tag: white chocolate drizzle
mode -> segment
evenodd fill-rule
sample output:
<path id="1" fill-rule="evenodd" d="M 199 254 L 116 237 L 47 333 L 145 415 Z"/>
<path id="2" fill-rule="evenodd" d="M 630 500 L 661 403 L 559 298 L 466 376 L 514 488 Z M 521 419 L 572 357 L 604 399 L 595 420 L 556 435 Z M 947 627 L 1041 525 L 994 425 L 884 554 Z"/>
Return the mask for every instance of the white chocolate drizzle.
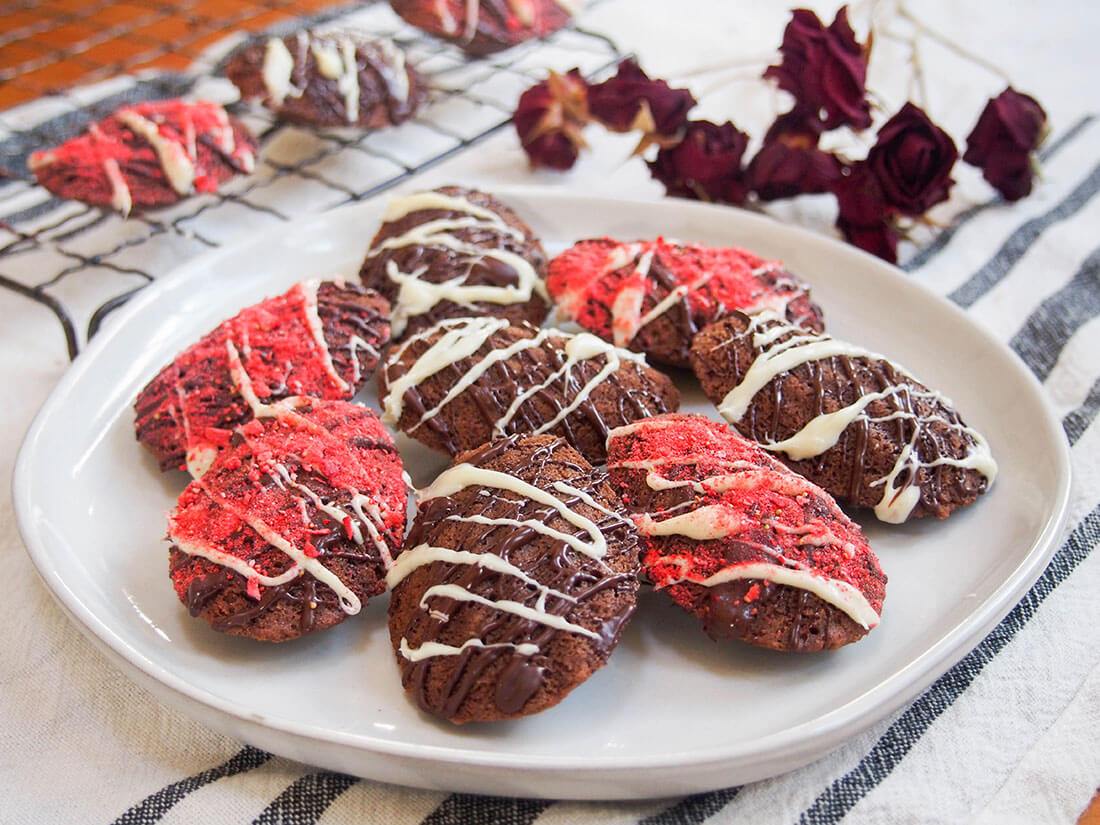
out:
<path id="1" fill-rule="evenodd" d="M 512 475 L 463 463 L 448 468 L 435 481 L 419 492 L 418 499 L 422 501 L 438 497 L 449 496 L 468 486 L 475 485 L 512 492 L 520 496 L 556 509 L 564 519 L 589 535 L 591 542 L 580 541 L 573 545 L 577 550 L 596 560 L 602 559 L 607 553 L 606 540 L 596 524 L 570 508 L 559 498 Z"/>
<path id="2" fill-rule="evenodd" d="M 399 288 L 391 322 L 395 337 L 402 334 L 410 316 L 424 314 L 443 300 L 466 306 L 480 302 L 504 305 L 528 301 L 535 293 L 546 299 L 545 285 L 532 264 L 525 258 L 504 248 L 479 245 L 463 241 L 452 233 L 458 230 L 475 228 L 491 230 L 522 242 L 526 239 L 522 231 L 510 225 L 496 212 L 474 204 L 465 198 L 436 192 L 422 192 L 394 199 L 382 217 L 385 222 L 394 222 L 414 212 L 425 210 L 442 210 L 459 213 L 458 217 L 437 219 L 413 226 L 403 234 L 388 238 L 368 252 L 368 259 L 386 251 L 411 246 L 435 247 L 448 250 L 469 259 L 471 264 L 466 274 L 440 283 L 423 280 L 424 268 L 411 272 L 402 272 L 392 259 L 386 262 L 385 273 Z M 495 259 L 515 272 L 516 283 L 503 286 L 467 283 L 466 279 L 474 264 L 484 258 Z"/>
<path id="3" fill-rule="evenodd" d="M 318 71 L 322 76 L 331 79 L 338 79 L 342 76 L 344 68 L 340 51 L 333 43 L 314 39 L 309 46 L 316 62 Z"/>
<path id="4" fill-rule="evenodd" d="M 565 339 L 563 350 L 566 357 L 562 364 L 543 381 L 518 393 L 504 414 L 494 422 L 494 434 L 503 435 L 523 404 L 558 380 L 568 384 L 571 373 L 580 362 L 602 357 L 606 362 L 569 400 L 556 415 L 532 431 L 537 434 L 551 430 L 588 399 L 593 391 L 619 369 L 625 361 L 645 365 L 644 357 L 622 350 L 588 333 L 572 335 L 555 330 L 546 329 L 529 338 L 520 339 L 505 347 L 492 349 L 469 367 L 434 407 L 425 411 L 409 431 L 414 430 L 438 414 L 450 402 L 480 378 L 493 366 L 521 352 L 542 347 L 550 337 Z M 393 426 L 400 419 L 404 408 L 404 395 L 413 387 L 444 369 L 472 356 L 488 343 L 493 334 L 510 326 L 507 320 L 488 317 L 446 319 L 408 339 L 390 356 L 387 368 L 399 362 L 408 347 L 417 342 L 427 340 L 442 331 L 440 338 L 423 352 L 404 374 L 387 382 L 387 393 L 382 403 L 384 422 Z"/>
<path id="5" fill-rule="evenodd" d="M 132 208 L 132 198 L 130 190 L 125 181 L 117 161 L 113 158 L 108 158 L 103 161 L 103 167 L 112 189 L 112 207 L 121 213 L 124 217 L 128 216 Z"/>
<path id="6" fill-rule="evenodd" d="M 120 121 L 147 141 L 152 147 L 169 183 L 175 192 L 182 195 L 190 193 L 195 179 L 196 173 L 192 159 L 181 144 L 166 138 L 160 134 L 158 125 L 142 116 L 132 109 L 123 109 L 118 112 L 117 116 Z"/>
<path id="7" fill-rule="evenodd" d="M 883 486 L 883 494 L 873 511 L 881 521 L 898 524 L 906 520 L 920 499 L 920 486 L 911 483 L 898 490 L 894 481 L 904 474 L 914 477 L 919 469 L 945 465 L 979 471 L 991 485 L 996 478 L 997 466 L 986 440 L 974 429 L 939 415 L 919 416 L 912 412 L 911 403 L 898 403 L 886 416 L 872 417 L 865 410 L 872 402 L 896 396 L 907 402 L 915 398 L 923 399 L 933 406 L 951 407 L 951 401 L 939 393 L 903 383 L 865 394 L 848 406 L 816 416 L 790 437 L 778 442 L 765 442 L 760 445 L 772 451 L 782 451 L 795 460 L 810 458 L 821 454 L 835 445 L 846 428 L 859 419 L 871 423 L 905 418 L 913 422 L 912 436 L 900 451 L 892 468 L 886 475 L 871 482 L 871 486 Z M 719 406 L 720 413 L 734 424 L 743 418 L 757 393 L 777 377 L 803 364 L 835 356 L 887 361 L 884 356 L 825 335 L 797 334 L 782 342 L 778 339 L 796 329 L 773 312 L 765 312 L 752 316 L 750 329 L 754 347 L 760 352 L 738 384 L 729 391 Z M 935 422 L 959 430 L 968 440 L 967 454 L 960 458 L 941 456 L 925 460 L 914 447 L 923 429 Z M 894 370 L 910 381 L 917 380 L 902 368 L 892 364 Z"/>
<path id="8" fill-rule="evenodd" d="M 701 506 L 686 513 L 658 521 L 654 520 L 649 514 L 642 514 L 636 520 L 639 532 L 649 536 L 661 536 L 678 535 L 697 540 L 712 540 L 724 538 L 739 533 L 746 522 L 736 513 L 721 503 Z"/>
<path id="9" fill-rule="evenodd" d="M 342 392 L 350 393 L 352 388 L 340 375 L 336 369 L 331 354 L 324 336 L 324 328 L 319 315 L 317 298 L 320 282 L 316 280 L 309 280 L 298 283 L 294 288 L 301 294 L 303 301 L 303 313 L 325 371 L 333 382 Z"/>
<path id="10" fill-rule="evenodd" d="M 340 75 L 337 79 L 338 88 L 344 96 L 346 118 L 349 123 L 354 123 L 358 120 L 360 105 L 360 82 L 355 44 L 349 38 L 340 38 L 338 41 L 340 53 L 342 60 L 342 70 Z"/>
<path id="11" fill-rule="evenodd" d="M 408 660 L 414 662 L 433 657 L 461 655 L 466 650 L 472 648 L 484 649 L 509 648 L 521 655 L 532 656 L 539 652 L 538 646 L 531 643 L 514 644 L 510 643 L 494 643 L 486 644 L 481 639 L 475 638 L 468 639 L 461 646 L 455 646 L 434 642 L 427 642 L 415 648 L 410 647 L 403 636 L 399 644 L 399 653 Z"/>
<path id="12" fill-rule="evenodd" d="M 436 596 L 480 604 L 508 613 L 560 630 L 567 631 L 599 640 L 601 636 L 596 632 L 577 624 L 570 622 L 563 617 L 541 609 L 530 607 L 523 603 L 505 599 L 490 599 L 471 592 L 457 584 L 438 584 L 430 587 L 426 590 L 420 602 L 420 607 L 426 610 L 428 601 Z"/>
<path id="13" fill-rule="evenodd" d="M 266 41 L 262 66 L 262 76 L 267 95 L 274 105 L 281 105 L 288 96 L 299 97 L 303 91 L 293 86 L 291 80 L 295 64 L 294 58 L 281 38 L 270 38 Z"/>
<path id="14" fill-rule="evenodd" d="M 846 582 L 826 578 L 791 560 L 784 559 L 782 564 L 755 562 L 731 565 L 708 577 L 698 579 L 687 575 L 669 580 L 665 587 L 686 581 L 707 587 L 711 587 L 739 580 L 762 580 L 807 591 L 844 612 L 865 629 L 870 629 L 878 625 L 881 618 L 859 589 Z M 688 561 L 683 567 L 691 566 Z"/>
<path id="15" fill-rule="evenodd" d="M 393 98 L 402 103 L 407 102 L 411 91 L 408 71 L 404 52 L 387 39 L 380 39 L 375 42 L 385 62 L 385 67 L 379 70 Z"/>
<path id="16" fill-rule="evenodd" d="M 429 608 L 429 601 L 436 596 L 462 602 L 473 602 L 559 630 L 599 640 L 601 635 L 548 610 L 547 599 L 552 598 L 576 604 L 578 597 L 545 585 L 506 559 L 494 553 L 479 553 L 425 544 L 421 544 L 401 553 L 387 573 L 387 585 L 392 589 L 417 569 L 437 562 L 473 566 L 518 579 L 538 594 L 533 606 L 508 599 L 492 599 L 476 594 L 457 584 L 437 584 L 426 589 L 418 606 L 440 622 L 450 621 L 447 613 Z M 512 526 L 552 537 L 605 566 L 603 560 L 607 552 L 606 538 L 596 524 L 573 509 L 563 500 L 549 492 L 509 474 L 463 463 L 445 470 L 431 485 L 417 492 L 419 502 L 451 495 L 471 486 L 514 493 L 521 502 L 527 500 L 550 507 L 582 533 L 576 534 L 563 532 L 533 518 L 488 517 L 480 514 L 452 515 L 447 519 L 491 526 Z M 427 643 L 413 649 L 403 637 L 399 644 L 400 655 L 413 662 L 432 657 L 459 655 L 470 648 L 506 647 L 526 657 L 539 653 L 539 647 L 532 643 L 487 644 L 480 639 L 471 639 L 458 646 Z M 554 489 L 625 521 L 622 517 L 597 502 L 589 494 L 559 480 L 552 485 Z"/>
<path id="17" fill-rule="evenodd" d="M 701 451 L 697 453 L 608 462 L 609 469 L 645 469 L 647 486 L 656 491 L 690 486 L 696 493 L 717 495 L 734 490 L 752 491 L 763 487 L 792 499 L 812 498 L 825 506 L 837 522 L 850 522 L 834 500 L 818 487 L 768 457 L 768 467 L 739 459 L 722 459 L 716 454 Z M 659 563 L 661 567 L 678 566 L 680 573 L 659 586 L 665 587 L 685 581 L 710 587 L 736 580 L 759 579 L 808 591 L 841 610 L 866 629 L 878 625 L 879 615 L 859 589 L 848 582 L 826 576 L 798 560 L 786 558 L 775 547 L 760 548 L 776 558 L 776 562 L 753 561 L 732 563 L 706 578 L 693 573 L 693 560 L 683 556 L 665 557 Z M 830 528 L 828 520 L 818 517 L 793 527 L 774 517 L 751 518 L 719 500 L 708 504 L 696 504 L 689 500 L 679 507 L 693 507 L 688 512 L 657 519 L 647 512 L 634 517 L 640 534 L 648 536 L 681 536 L 698 541 L 723 540 L 753 529 L 763 529 L 797 536 L 798 545 L 834 546 L 851 559 L 857 550 L 851 541 L 837 536 Z M 636 434 L 649 429 L 664 429 L 684 426 L 683 417 L 670 416 L 664 419 L 638 421 L 613 430 L 608 439 Z M 658 470 L 665 466 L 683 467 L 702 464 L 722 470 L 715 475 L 678 481 L 665 478 Z"/>
<path id="18" fill-rule="evenodd" d="M 477 566 L 495 572 L 515 577 L 534 587 L 540 592 L 576 603 L 576 598 L 566 593 L 545 586 L 516 566 L 499 556 L 493 554 L 454 550 L 450 548 L 421 544 L 402 553 L 387 573 L 387 586 L 392 589 L 416 569 L 420 567 L 440 561 L 450 563 Z M 520 525 L 527 522 L 515 522 Z"/>
<path id="19" fill-rule="evenodd" d="M 406 373 L 391 381 L 387 380 L 387 394 L 382 404 L 382 421 L 389 425 L 394 426 L 402 415 L 405 393 L 414 386 L 452 364 L 472 355 L 485 344 L 493 333 L 509 326 L 507 320 L 488 317 L 469 319 L 450 319 L 407 339 L 390 357 L 389 364 L 396 363 L 409 346 L 418 341 L 428 339 L 437 329 L 445 330 L 443 335 L 417 359 Z"/>
<path id="20" fill-rule="evenodd" d="M 471 41 L 476 34 L 478 24 L 480 15 L 480 4 L 479 0 L 466 0 L 466 15 L 464 37 L 467 41 Z"/>

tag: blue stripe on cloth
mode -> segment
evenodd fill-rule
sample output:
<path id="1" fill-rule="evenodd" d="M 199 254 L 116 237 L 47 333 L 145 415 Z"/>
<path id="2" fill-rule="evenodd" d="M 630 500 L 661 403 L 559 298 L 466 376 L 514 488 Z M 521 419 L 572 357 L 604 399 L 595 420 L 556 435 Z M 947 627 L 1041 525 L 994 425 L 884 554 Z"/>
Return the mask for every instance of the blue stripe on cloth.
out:
<path id="1" fill-rule="evenodd" d="M 1031 314 L 1010 341 L 1010 346 L 1025 362 L 1041 381 L 1048 377 L 1068 341 L 1080 327 L 1100 313 L 1100 248 L 1096 248 L 1087 258 L 1069 282 L 1042 302 Z"/>
<path id="2" fill-rule="evenodd" d="M 725 807 L 741 791 L 741 785 L 726 789 L 687 797 L 676 804 L 658 813 L 640 820 L 638 825 L 698 825 Z"/>
<path id="3" fill-rule="evenodd" d="M 933 723 L 969 686 L 985 667 L 1028 623 L 1046 597 L 1058 587 L 1095 548 L 1100 540 L 1100 505 L 1078 524 L 1036 583 L 1006 617 L 976 648 L 942 676 L 895 721 L 856 767 L 832 783 L 799 818 L 799 825 L 825 825 L 838 822 L 865 796 L 886 778 Z"/>
<path id="4" fill-rule="evenodd" d="M 999 195 L 986 202 L 974 205 L 958 214 L 947 228 L 938 233 L 932 241 L 922 246 L 914 256 L 901 266 L 907 272 L 912 272 L 923 266 L 949 243 L 960 229 L 971 220 L 991 208 L 1004 205 L 1004 199 Z M 1080 119 L 1054 141 L 1046 145 L 1039 154 L 1039 161 L 1046 162 L 1081 133 L 1089 125 L 1097 118 L 1094 114 Z"/>
<path id="5" fill-rule="evenodd" d="M 1063 427 L 1071 445 L 1076 443 L 1079 438 L 1096 418 L 1100 407 L 1100 378 L 1098 378 L 1092 386 L 1083 403 L 1063 418 Z"/>
<path id="6" fill-rule="evenodd" d="M 356 777 L 340 773 L 323 771 L 304 775 L 290 785 L 253 821 L 252 825 L 314 825 L 336 799 L 360 780 Z"/>
<path id="7" fill-rule="evenodd" d="M 546 800 L 539 800 L 483 796 L 468 794 L 454 794 L 444 799 L 437 808 L 422 821 L 421 825 L 506 825 L 530 825 L 553 802 Z"/>
<path id="8" fill-rule="evenodd" d="M 1081 183 L 1053 208 L 1023 224 L 1006 239 L 994 255 L 965 282 L 948 296 L 963 308 L 971 306 L 1003 279 L 1026 252 L 1041 233 L 1051 226 L 1072 216 L 1088 203 L 1100 188 L 1100 164 L 1093 167 Z"/>
<path id="9" fill-rule="evenodd" d="M 116 819 L 112 825 L 151 825 L 160 821 L 170 810 L 176 804 L 190 793 L 217 780 L 250 771 L 262 765 L 272 758 L 270 754 L 251 746 L 247 746 L 223 764 L 171 784 L 149 796 Z"/>

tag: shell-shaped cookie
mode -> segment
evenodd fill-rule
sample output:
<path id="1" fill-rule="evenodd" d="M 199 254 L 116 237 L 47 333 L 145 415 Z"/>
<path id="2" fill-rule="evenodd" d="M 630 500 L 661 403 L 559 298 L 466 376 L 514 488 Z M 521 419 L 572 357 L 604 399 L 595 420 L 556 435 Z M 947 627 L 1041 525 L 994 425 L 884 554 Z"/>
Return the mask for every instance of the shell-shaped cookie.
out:
<path id="1" fill-rule="evenodd" d="M 544 37 L 568 23 L 582 0 L 471 0 L 390 0 L 390 5 L 397 14 L 412 25 L 456 45 L 468 54 L 481 57 L 506 49 L 528 40 Z"/>
<path id="2" fill-rule="evenodd" d="M 388 304 L 382 297 L 357 285 L 332 282 L 302 281 L 283 294 L 252 305 L 221 324 L 179 355 L 145 386 L 134 403 L 136 438 L 154 454 L 163 470 L 179 468 L 228 438 L 229 430 L 251 419 L 256 404 L 266 404 L 291 395 L 307 395 L 330 399 L 350 399 L 374 369 L 389 337 Z"/>
<path id="3" fill-rule="evenodd" d="M 385 295 L 393 305 L 393 331 L 395 339 L 431 326 L 446 318 L 486 315 L 505 318 L 515 324 L 526 322 L 540 326 L 550 309 L 543 279 L 546 257 L 540 242 L 526 223 L 509 208 L 485 192 L 448 185 L 432 191 L 412 193 L 392 199 L 383 214 L 383 223 L 373 240 L 360 270 L 361 283 Z"/>
<path id="4" fill-rule="evenodd" d="M 463 455 L 420 495 L 419 511 L 410 533 L 387 578 L 391 587 L 390 634 L 405 688 L 423 710 L 457 723 L 505 719 L 534 714 L 560 702 L 570 691 L 605 664 L 635 606 L 638 561 L 633 524 L 618 512 L 620 506 L 603 476 L 562 440 L 549 436 L 513 436 Z"/>
<path id="5" fill-rule="evenodd" d="M 695 335 L 705 326 L 735 310 L 754 311 L 769 308 L 812 330 L 824 329 L 820 310 L 812 301 L 807 287 L 776 262 L 765 260 L 743 249 L 670 242 L 666 240 L 623 242 L 607 238 L 581 241 L 554 258 L 548 266 L 547 286 L 561 312 L 587 330 L 619 346 L 645 353 L 652 361 L 679 367 L 690 367 L 689 351 Z"/>
<path id="6" fill-rule="evenodd" d="M 244 125 L 228 115 L 219 104 L 166 99 L 123 106 L 101 121 L 89 124 L 85 132 L 54 148 L 30 154 L 28 165 L 41 185 L 58 196 L 116 210 L 125 216 L 134 211 L 173 204 L 197 193 L 210 193 L 235 175 L 253 172 L 257 147 L 255 139 Z"/>
<path id="7" fill-rule="evenodd" d="M 591 334 L 569 335 L 556 330 L 510 325 L 503 319 L 483 317 L 446 320 L 393 348 L 378 375 L 382 420 L 425 444 L 451 455 L 513 433 L 549 433 L 561 436 L 591 462 L 598 464 L 604 461 L 606 436 L 610 429 L 640 418 L 677 409 L 680 395 L 669 378 L 647 366 L 641 356 L 614 347 Z"/>
<path id="8" fill-rule="evenodd" d="M 634 513 L 640 536 L 644 576 L 700 621 L 708 635 L 716 639 L 738 639 L 765 648 L 803 652 L 833 649 L 858 640 L 879 623 L 887 580 L 861 532 L 827 493 L 792 471 L 728 427 L 697 415 L 664 415 L 640 421 L 612 431 L 608 444 L 608 469 L 612 485 Z"/>
<path id="9" fill-rule="evenodd" d="M 355 403 L 294 397 L 265 408 L 264 415 L 235 430 L 206 473 L 188 484 L 169 519 L 170 573 L 177 595 L 191 613 L 221 632 L 268 641 L 283 641 L 330 627 L 359 612 L 365 601 L 385 589 L 385 572 L 402 543 L 407 499 L 402 464 L 392 440 L 373 412 Z"/>
<path id="10" fill-rule="evenodd" d="M 956 509 L 974 502 L 993 482 L 997 469 L 986 440 L 974 429 L 966 425 L 950 401 L 883 356 L 847 342 L 797 327 L 770 312 L 749 316 L 738 313 L 712 325 L 697 336 L 692 351 L 692 365 L 708 397 L 739 432 L 757 442 L 844 503 L 872 509 L 879 520 L 895 523 L 926 516 L 945 518 Z"/>
<path id="11" fill-rule="evenodd" d="M 301 31 L 287 36 L 256 39 L 246 44 L 232 54 L 225 68 L 226 75 L 238 88 L 243 99 L 256 100 L 283 120 L 319 127 L 353 126 L 363 129 L 377 129 L 402 123 L 413 116 L 426 96 L 426 83 L 423 77 L 407 63 L 403 49 L 385 39 L 375 39 L 366 33 L 354 30 L 330 30 L 325 32 Z"/>

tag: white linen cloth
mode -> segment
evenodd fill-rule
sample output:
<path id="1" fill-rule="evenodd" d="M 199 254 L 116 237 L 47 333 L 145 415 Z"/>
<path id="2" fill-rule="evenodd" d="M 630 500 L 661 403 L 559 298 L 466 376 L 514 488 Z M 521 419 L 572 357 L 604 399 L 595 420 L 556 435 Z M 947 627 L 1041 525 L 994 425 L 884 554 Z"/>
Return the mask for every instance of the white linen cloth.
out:
<path id="1" fill-rule="evenodd" d="M 0 449 L 0 546 L 7 610 L 0 647 L 0 820 L 15 823 L 426 823 L 601 823 L 868 822 L 1074 822 L 1100 784 L 1100 553 L 1094 553 L 1100 536 L 1100 252 L 1095 245 L 1100 216 L 1100 86 L 1092 81 L 1100 66 L 1093 40 L 1100 29 L 1100 4 L 914 2 L 909 6 L 921 19 L 1009 71 L 1016 88 L 1035 96 L 1048 111 L 1052 133 L 1043 151 L 1043 174 L 1032 196 L 1011 206 L 1000 202 L 976 174 L 964 174 L 938 217 L 958 220 L 950 230 L 902 249 L 902 265 L 920 284 L 953 298 L 1018 353 L 1039 377 L 1072 446 L 1074 480 L 1068 524 L 1054 559 L 1035 586 L 988 637 L 914 702 L 805 768 L 772 779 L 688 798 L 607 803 L 500 799 L 403 788 L 322 771 L 247 747 L 174 711 L 113 669 L 63 614 L 38 578 L 17 534 L 11 503 L 11 471 L 23 433 L 70 362 L 56 320 L 44 307 L 0 289 L 0 386 L 6 388 Z M 733 3 L 705 0 L 605 0 L 580 15 L 582 27 L 609 35 L 624 53 L 636 53 L 649 74 L 689 85 L 702 102 L 696 117 L 729 118 L 758 137 L 774 99 L 720 69 L 697 71 L 777 47 L 790 7 L 778 2 Z M 585 192 L 637 198 L 662 196 L 624 138 L 591 134 L 593 148 L 569 174 L 530 173 L 510 128 L 401 184 L 423 188 L 454 181 L 481 186 L 533 182 Z M 994 75 L 931 44 L 921 54 L 931 94 L 929 113 L 962 141 L 984 102 L 1004 86 Z M 0 113 L 0 146 L 80 105 L 132 87 L 125 81 Z M 0 186 L 0 217 L 32 214 L 15 227 L 27 231 L 70 207 L 46 203 L 42 190 L 19 181 Z M 172 249 L 135 244 L 128 264 L 159 275 L 203 248 L 175 237 Z M 824 199 L 805 199 L 771 211 L 816 231 L 831 232 L 832 214 Z M 902 60 L 873 64 L 871 83 L 895 110 L 908 92 Z M 17 279 L 38 266 L 37 282 L 62 267 L 52 246 L 37 257 L 0 255 L 0 273 Z M 223 243 L 270 220 L 238 209 L 196 229 Z M 281 207 L 300 214 L 330 207 L 322 187 L 296 190 Z M 93 280 L 65 284 L 65 299 L 93 307 L 108 297 Z M 302 143 L 282 132 L 261 154 L 293 166 Z M 824 21 L 831 21 L 836 3 L 813 3 Z M 880 40 L 878 55 L 900 55 L 897 44 Z M 344 148 L 349 164 L 367 162 Z M 590 53 L 589 69 L 603 58 Z"/>

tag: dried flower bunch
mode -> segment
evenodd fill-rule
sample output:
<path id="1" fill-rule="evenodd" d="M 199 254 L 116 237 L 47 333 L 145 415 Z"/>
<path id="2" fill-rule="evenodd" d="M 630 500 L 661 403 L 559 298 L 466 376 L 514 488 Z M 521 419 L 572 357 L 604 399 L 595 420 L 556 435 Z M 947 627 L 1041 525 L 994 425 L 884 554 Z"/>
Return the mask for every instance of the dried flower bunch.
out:
<path id="1" fill-rule="evenodd" d="M 924 221 L 927 210 L 948 198 L 959 153 L 953 138 L 914 103 L 908 102 L 870 133 L 873 121 L 867 83 L 871 37 L 863 44 L 857 40 L 844 5 L 828 27 L 811 10 L 795 9 L 784 32 L 778 61 L 762 73 L 793 98 L 792 108 L 776 116 L 751 160 L 745 157 L 751 138 L 731 122 L 721 124 L 688 118 L 697 101 L 689 91 L 649 77 L 633 60 L 623 60 L 613 78 L 589 85 L 576 69 L 565 75 L 553 74 L 521 95 L 513 120 L 523 147 L 534 166 L 563 170 L 571 168 L 585 144 L 582 131 L 591 121 L 617 132 L 640 132 L 637 155 L 656 145 L 656 155 L 647 162 L 650 174 L 664 185 L 669 195 L 737 205 L 830 192 L 838 203 L 837 228 L 849 242 L 894 263 L 907 222 Z M 986 181 L 1009 202 L 1029 194 L 1035 172 L 1034 153 L 1046 133 L 1046 113 L 1037 101 L 1009 86 L 986 105 L 966 141 L 962 161 L 980 168 Z M 864 157 L 856 160 L 820 147 L 822 134 L 842 127 L 867 136 L 871 144 Z"/>

